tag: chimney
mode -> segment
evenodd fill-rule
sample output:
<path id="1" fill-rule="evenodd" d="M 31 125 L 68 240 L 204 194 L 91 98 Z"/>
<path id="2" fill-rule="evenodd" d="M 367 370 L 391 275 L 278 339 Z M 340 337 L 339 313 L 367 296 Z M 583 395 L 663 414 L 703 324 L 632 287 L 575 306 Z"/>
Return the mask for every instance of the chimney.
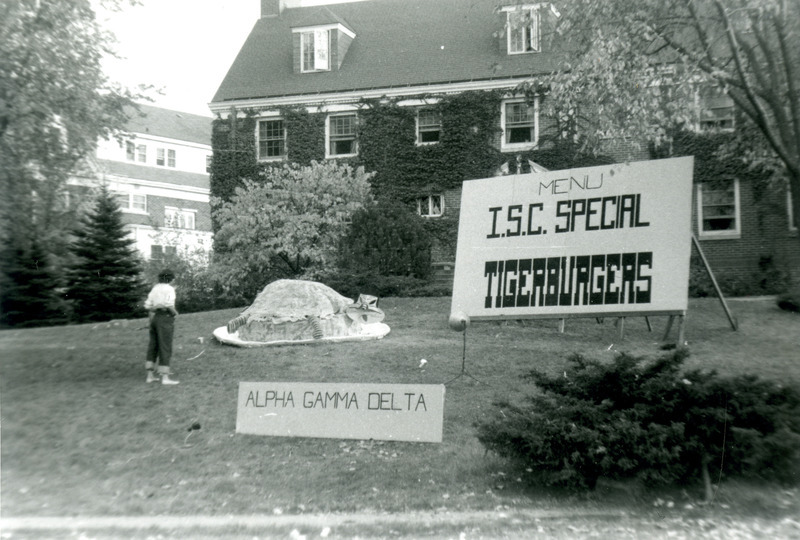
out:
<path id="1" fill-rule="evenodd" d="M 261 17 L 263 18 L 267 17 L 271 18 L 280 16 L 283 11 L 288 8 L 294 8 L 301 7 L 302 0 L 261 0 Z"/>

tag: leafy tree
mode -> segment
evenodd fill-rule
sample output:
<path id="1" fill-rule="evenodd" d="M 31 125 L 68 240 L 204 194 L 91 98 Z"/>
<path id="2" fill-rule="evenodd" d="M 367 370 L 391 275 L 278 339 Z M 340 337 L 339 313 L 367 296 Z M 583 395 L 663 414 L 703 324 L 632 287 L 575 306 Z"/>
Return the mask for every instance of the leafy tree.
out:
<path id="1" fill-rule="evenodd" d="M 4 282 L 0 288 L 0 324 L 17 327 L 28 327 L 61 324 L 67 322 L 64 303 L 58 297 L 59 280 L 39 242 L 34 239 L 29 250 L 24 250 L 19 247 L 8 247 L 2 259 Z"/>
<path id="2" fill-rule="evenodd" d="M 140 277 L 141 263 L 133 244 L 123 227 L 121 210 L 110 192 L 104 186 L 100 191 L 95 209 L 82 219 L 82 227 L 75 231 L 76 241 L 69 247 L 76 260 L 68 269 L 68 283 L 67 298 L 72 301 L 74 317 L 77 322 L 97 321 L 136 316 L 142 313 L 141 303 L 145 290 Z"/>
<path id="3" fill-rule="evenodd" d="M 725 91 L 741 112 L 736 129 L 738 145 L 729 147 L 729 155 L 743 158 L 747 163 L 771 167 L 780 177 L 788 177 L 792 192 L 794 208 L 800 208 L 800 3 L 792 0 L 572 0 L 560 7 L 561 18 L 556 28 L 561 69 L 526 86 L 529 91 L 548 90 L 547 113 L 571 113 L 582 121 L 587 144 L 601 145 L 603 138 L 613 136 L 660 142 L 669 139 L 669 130 L 677 125 L 691 125 L 697 120 L 699 99 L 708 90 Z M 800 212 L 795 212 L 795 224 L 800 224 Z"/>
<path id="4" fill-rule="evenodd" d="M 214 213 L 219 227 L 215 240 L 214 272 L 227 290 L 251 296 L 270 281 L 280 278 L 315 278 L 323 272 L 336 266 L 338 245 L 354 212 L 372 201 L 369 182 L 373 173 L 365 173 L 362 167 L 354 170 L 350 165 L 330 161 L 303 166 L 288 163 L 280 167 L 268 167 L 260 175 L 258 182 L 244 180 L 244 187 L 238 187 L 230 201 L 213 200 Z"/>
<path id="5" fill-rule="evenodd" d="M 123 127 L 126 119 L 125 106 L 131 103 L 132 94 L 108 82 L 101 69 L 102 54 L 111 54 L 112 37 L 98 26 L 91 0 L 7 0 L 0 3 L 0 193 L 0 242 L 18 244 L 23 251 L 29 250 L 32 237 L 38 238 L 46 252 L 59 256 L 65 253 L 71 215 L 64 203 L 63 191 L 68 178 L 82 160 L 92 152 L 99 137 L 105 137 Z M 102 0 L 101 4 L 114 8 L 124 0 Z"/>

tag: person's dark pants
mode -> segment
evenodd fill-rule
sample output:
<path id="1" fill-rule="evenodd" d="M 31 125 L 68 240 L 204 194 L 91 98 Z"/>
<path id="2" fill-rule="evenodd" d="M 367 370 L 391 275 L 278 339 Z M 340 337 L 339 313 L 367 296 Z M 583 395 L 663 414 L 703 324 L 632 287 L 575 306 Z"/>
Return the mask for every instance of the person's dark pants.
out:
<path id="1" fill-rule="evenodd" d="M 156 310 L 150 322 L 149 329 L 149 341 L 146 360 L 146 369 L 152 370 L 158 358 L 158 372 L 161 374 L 169 374 L 174 330 L 174 316 L 170 314 L 167 310 Z"/>

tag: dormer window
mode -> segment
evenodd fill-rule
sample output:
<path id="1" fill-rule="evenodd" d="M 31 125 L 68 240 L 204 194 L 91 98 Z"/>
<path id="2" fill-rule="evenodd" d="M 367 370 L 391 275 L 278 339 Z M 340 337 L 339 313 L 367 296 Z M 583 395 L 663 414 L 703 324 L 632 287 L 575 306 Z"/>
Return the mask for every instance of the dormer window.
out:
<path id="1" fill-rule="evenodd" d="M 325 71 L 330 70 L 330 57 L 329 53 L 330 45 L 330 35 L 328 30 L 324 29 L 316 29 L 311 31 L 306 31 L 301 33 L 301 44 L 302 72 Z"/>
<path id="2" fill-rule="evenodd" d="M 541 51 L 541 20 L 539 6 L 515 6 L 508 8 L 507 15 L 507 40 L 508 54 L 523 54 Z"/>
<path id="3" fill-rule="evenodd" d="M 339 69 L 349 48 L 355 37 L 355 33 L 338 21 L 327 24 L 292 27 L 293 41 L 293 68 L 295 73 L 314 73 L 335 71 Z"/>

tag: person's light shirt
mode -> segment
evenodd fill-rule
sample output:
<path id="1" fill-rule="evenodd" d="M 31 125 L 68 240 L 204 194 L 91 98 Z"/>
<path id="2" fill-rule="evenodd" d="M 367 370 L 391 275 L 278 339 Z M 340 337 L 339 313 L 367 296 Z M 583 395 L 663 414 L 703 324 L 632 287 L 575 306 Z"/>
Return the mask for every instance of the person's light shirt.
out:
<path id="1" fill-rule="evenodd" d="M 149 311 L 160 309 L 166 309 L 173 308 L 174 310 L 176 295 L 175 290 L 171 285 L 164 283 L 160 283 L 153 286 L 144 304 L 145 309 Z"/>

